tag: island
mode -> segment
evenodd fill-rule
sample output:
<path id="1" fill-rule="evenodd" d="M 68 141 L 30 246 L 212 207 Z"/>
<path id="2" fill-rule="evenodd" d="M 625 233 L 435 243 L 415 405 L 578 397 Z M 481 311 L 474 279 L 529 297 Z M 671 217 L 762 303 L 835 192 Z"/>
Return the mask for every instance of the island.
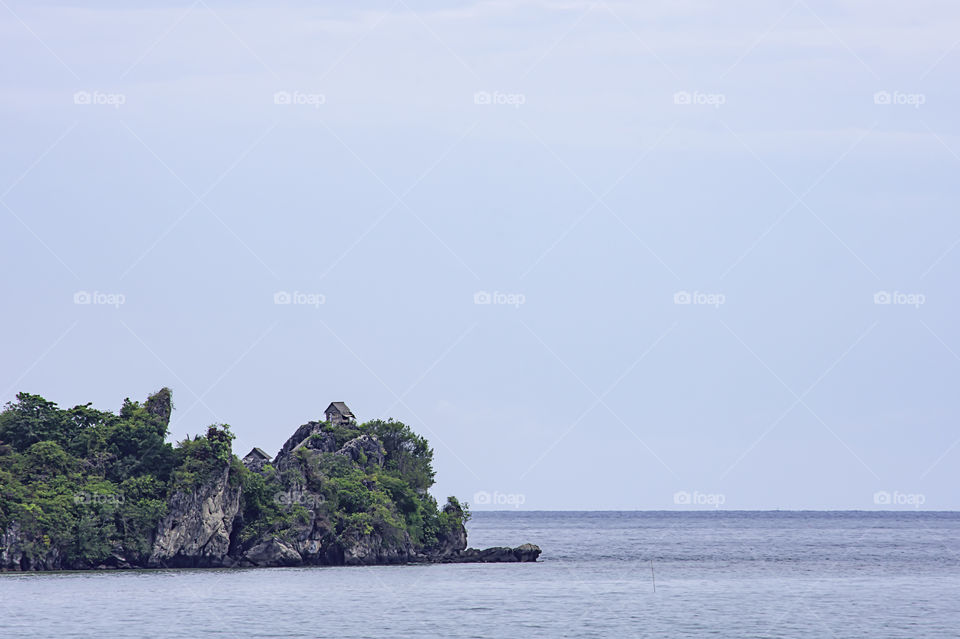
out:
<path id="1" fill-rule="evenodd" d="M 256 447 L 241 459 L 231 451 L 235 436 L 227 424 L 211 424 L 205 432 L 172 445 L 166 441 L 173 404 L 171 390 L 165 387 L 142 402 L 125 399 L 119 414 L 93 409 L 90 404 L 64 409 L 38 395 L 21 393 L 0 412 L 0 572 L 21 571 L 156 568 L 216 568 L 476 562 L 536 562 L 542 550 L 533 544 L 483 549 L 467 548 L 468 505 L 450 496 L 442 507 L 428 491 L 434 483 L 433 451 L 425 439 L 397 420 L 358 422 L 344 402 L 332 402 L 321 421 L 310 421 L 297 428 L 274 457 Z"/>

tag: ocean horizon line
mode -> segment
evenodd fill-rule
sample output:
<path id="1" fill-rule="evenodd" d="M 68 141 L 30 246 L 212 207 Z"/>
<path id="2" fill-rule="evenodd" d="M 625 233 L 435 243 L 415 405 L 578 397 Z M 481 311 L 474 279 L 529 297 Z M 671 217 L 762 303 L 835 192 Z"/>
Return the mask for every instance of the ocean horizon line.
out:
<path id="1" fill-rule="evenodd" d="M 960 514 L 960 510 L 956 509 L 952 510 L 948 509 L 939 510 L 927 509 L 784 509 L 737 509 L 715 508 L 683 509 L 532 509 L 516 508 L 494 509 L 479 509 L 471 508 L 471 514 L 488 513 L 526 513 L 530 514 L 541 513 L 700 513 L 781 513 L 891 513 L 895 514 L 912 513 L 955 513 Z"/>

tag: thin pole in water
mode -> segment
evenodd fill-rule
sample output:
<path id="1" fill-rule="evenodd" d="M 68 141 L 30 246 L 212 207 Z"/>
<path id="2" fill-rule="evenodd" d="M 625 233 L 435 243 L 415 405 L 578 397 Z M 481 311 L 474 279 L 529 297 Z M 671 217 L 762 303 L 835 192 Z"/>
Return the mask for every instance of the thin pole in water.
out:
<path id="1" fill-rule="evenodd" d="M 653 585 L 653 592 L 656 592 L 656 588 L 655 577 L 652 559 L 650 560 L 651 574 Z"/>

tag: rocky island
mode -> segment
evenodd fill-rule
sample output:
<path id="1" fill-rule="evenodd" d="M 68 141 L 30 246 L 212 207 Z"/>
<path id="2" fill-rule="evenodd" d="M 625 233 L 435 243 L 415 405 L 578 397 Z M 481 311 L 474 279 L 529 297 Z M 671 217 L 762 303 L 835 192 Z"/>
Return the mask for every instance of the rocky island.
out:
<path id="1" fill-rule="evenodd" d="M 165 387 L 142 403 L 126 399 L 118 415 L 84 406 L 63 409 L 39 396 L 22 393 L 0 413 L 0 571 L 207 567 L 237 567 L 476 562 L 533 562 L 542 551 L 533 544 L 480 550 L 467 547 L 468 507 L 451 496 L 441 508 L 428 491 L 434 482 L 433 453 L 427 441 L 401 422 L 376 420 L 359 424 L 343 402 L 328 406 L 324 421 L 311 421 L 297 428 L 274 458 L 257 447 L 241 460 L 232 451 L 233 434 L 226 424 L 209 425 L 205 434 L 187 438 L 173 446 L 166 441 L 173 394 Z"/>

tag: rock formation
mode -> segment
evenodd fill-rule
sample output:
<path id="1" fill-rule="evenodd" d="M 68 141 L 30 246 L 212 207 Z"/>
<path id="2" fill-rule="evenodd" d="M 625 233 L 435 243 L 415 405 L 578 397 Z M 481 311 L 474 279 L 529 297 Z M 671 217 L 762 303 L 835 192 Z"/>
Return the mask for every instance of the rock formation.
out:
<path id="1" fill-rule="evenodd" d="M 38 396 L 21 394 L 0 418 L 0 531 L 0 571 L 85 569 L 403 564 L 407 563 L 534 562 L 541 554 L 537 545 L 468 549 L 465 522 L 470 515 L 452 496 L 441 509 L 428 490 L 433 483 L 432 452 L 427 441 L 399 422 L 378 420 L 358 425 L 344 403 L 336 423 L 312 421 L 298 427 L 273 459 L 257 447 L 241 461 L 232 452 L 230 427 L 215 425 L 173 447 L 164 441 L 173 405 L 170 389 L 161 389 L 142 404 L 126 400 L 119 415 L 97 411 L 87 405 L 64 410 Z"/>
<path id="2" fill-rule="evenodd" d="M 177 491 L 170 497 L 168 513 L 159 524 L 148 565 L 152 567 L 199 567 L 222 566 L 231 562 L 226 561 L 234 522 L 240 507 L 241 489 L 239 483 L 233 484 L 230 478 L 230 468 L 228 464 L 200 486 L 190 491 Z"/>
<path id="3" fill-rule="evenodd" d="M 350 439 L 338 446 L 334 434 L 319 422 L 310 422 L 298 428 L 284 444 L 271 465 L 249 464 L 248 468 L 266 476 L 276 471 L 284 490 L 280 495 L 281 502 L 303 508 L 303 519 L 285 530 L 283 539 L 274 535 L 274 531 L 234 546 L 231 551 L 241 566 L 328 565 L 360 565 L 441 562 L 499 562 L 536 561 L 540 553 L 540 548 L 529 544 L 516 548 L 468 549 L 463 508 L 454 500 L 447 503 L 442 510 L 447 526 L 438 532 L 436 540 L 428 545 L 414 543 L 406 530 L 398 527 L 364 530 L 349 529 L 338 533 L 332 520 L 329 506 L 315 484 L 330 481 L 319 469 L 325 464 L 337 465 L 333 457 L 344 457 L 354 467 L 367 470 L 383 468 L 389 454 L 376 435 L 366 433 Z"/>

